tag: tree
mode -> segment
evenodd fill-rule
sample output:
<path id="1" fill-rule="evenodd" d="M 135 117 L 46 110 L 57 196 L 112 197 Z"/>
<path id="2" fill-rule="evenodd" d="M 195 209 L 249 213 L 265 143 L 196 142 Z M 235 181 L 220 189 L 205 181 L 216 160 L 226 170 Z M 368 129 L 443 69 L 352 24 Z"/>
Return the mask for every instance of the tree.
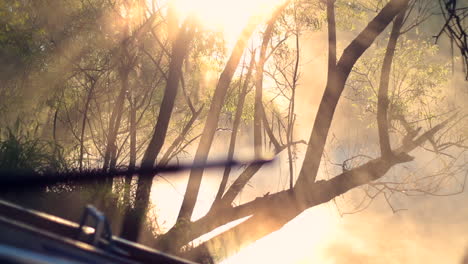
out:
<path id="1" fill-rule="evenodd" d="M 248 220 L 189 251 L 186 256 L 199 259 L 210 251 L 215 252 L 220 256 L 228 256 L 239 240 L 244 244 L 251 242 L 280 228 L 286 223 L 306 209 L 330 200 L 354 188 L 374 181 L 385 175 L 391 167 L 401 163 L 410 162 L 413 158 L 408 153 L 434 135 L 455 118 L 453 116 L 430 128 L 420 136 L 408 133 L 406 142 L 399 147 L 391 149 L 393 155 L 385 155 L 344 171 L 331 179 L 316 181 L 316 177 L 335 109 L 351 70 L 356 62 L 371 45 L 375 39 L 398 14 L 402 13 L 409 1 L 390 1 L 381 10 L 351 43 L 347 46 L 338 62 L 333 59 L 336 52 L 333 17 L 333 0 L 327 3 L 329 35 L 329 69 L 327 86 L 319 108 L 309 142 L 304 162 L 294 189 L 264 196 L 242 205 L 232 206 L 228 203 L 225 208 L 212 211 L 200 219 L 192 222 L 179 223 L 167 233 L 158 238 L 156 246 L 168 250 L 178 249 L 198 236 L 224 224 L 243 217 L 250 216 Z M 234 183 L 224 196 L 234 190 L 235 195 L 244 187 L 249 178 L 242 175 L 238 178 L 244 181 Z M 394 27 L 398 28 L 400 22 L 396 22 Z M 168 242 L 169 238 L 178 238 Z"/>
<path id="2" fill-rule="evenodd" d="M 177 94 L 178 86 L 181 76 L 182 65 L 185 58 L 192 32 L 192 30 L 188 24 L 184 24 L 180 30 L 177 37 L 174 41 L 172 52 L 171 61 L 164 95 L 159 112 L 158 120 L 155 126 L 153 135 L 143 157 L 141 167 L 144 168 L 153 168 L 157 156 L 161 150 L 165 139 L 175 100 Z M 123 236 L 135 241 L 140 230 L 139 226 L 141 222 L 140 220 L 144 214 L 148 205 L 152 182 L 152 178 L 139 178 L 138 185 L 136 192 L 136 203 L 133 211 L 135 215 L 131 217 L 133 221 L 127 228 L 124 224 Z"/>
<path id="3" fill-rule="evenodd" d="M 450 39 L 452 47 L 452 53 L 453 51 L 453 46 L 454 42 L 460 52 L 463 61 L 462 62 L 463 68 L 465 72 L 466 78 L 468 81 L 468 48 L 466 22 L 466 14 L 467 6 L 464 6 L 459 2 L 455 0 L 440 0 L 438 2 L 445 22 L 440 31 L 435 37 L 437 41 L 444 32 Z"/>
<path id="4" fill-rule="evenodd" d="M 60 64 L 55 59 L 40 64 L 44 73 L 52 69 L 51 64 L 66 65 L 49 98 L 49 116 L 43 124 L 53 127 L 53 139 L 63 144 L 71 153 L 68 157 L 79 170 L 99 165 L 106 170 L 128 165 L 131 172 L 140 164 L 144 170 L 180 157 L 190 144 L 198 144 L 192 160 L 198 165 L 190 173 L 186 190 L 176 223 L 169 231 L 154 238 L 151 246 L 195 260 L 208 262 L 212 254 L 221 259 L 234 253 L 237 249 L 277 230 L 307 209 L 334 199 L 356 188 L 364 189 L 370 200 L 381 193 L 402 192 L 437 193 L 445 181 L 456 178 L 467 165 L 459 163 L 466 150 L 464 128 L 465 115 L 457 109 L 442 105 L 445 99 L 439 92 L 448 76 L 447 65 L 426 59 L 428 54 L 435 54 L 434 45 L 420 39 L 411 32 L 427 19 L 428 0 L 391 0 L 387 2 L 325 0 L 316 2 L 302 1 L 283 1 L 265 21 L 252 18 L 242 32 L 229 56 L 218 50 L 216 34 L 204 29 L 192 16 L 178 17 L 173 5 L 159 6 L 154 2 L 125 0 L 112 2 L 99 6 L 93 2 L 74 1 L 71 10 L 100 10 L 90 18 L 81 13 L 81 20 L 66 28 L 71 40 L 87 40 L 84 47 L 74 47 L 77 51 Z M 229 186 L 230 168 L 226 166 L 209 213 L 198 219 L 192 219 L 204 173 L 201 165 L 205 165 L 221 122 L 225 121 L 232 129 L 227 155 L 228 161 L 235 157 L 236 143 L 243 120 L 246 134 L 252 132 L 254 141 L 252 149 L 257 156 L 269 147 L 276 156 L 287 150 L 289 164 L 289 188 L 275 193 L 269 193 L 237 206 L 234 201 L 262 167 L 261 163 L 248 164 Z M 304 28 L 319 28 L 321 24 L 326 24 L 328 51 L 326 84 L 308 141 L 295 140 L 296 89 L 300 86 L 302 51 L 307 48 L 300 41 Z M 350 99 L 356 112 L 349 118 L 363 126 L 369 126 L 361 132 L 378 131 L 377 143 L 364 142 L 366 151 L 350 157 L 341 157 L 339 169 L 334 177 L 324 179 L 320 170 L 327 165 L 328 153 L 333 151 L 330 141 L 338 103 L 344 97 Z M 121 198 L 124 204 L 123 237 L 137 241 L 139 233 L 145 228 L 143 219 L 149 208 L 153 174 L 141 176 L 133 185 L 130 176 L 123 182 L 109 182 L 98 186 Z M 447 166 L 428 181 L 415 177 L 399 177 L 394 181 L 388 181 L 388 172 L 411 162 L 420 149 L 426 150 Z M 336 12 L 346 12 L 352 15 L 371 18 L 342 51 L 337 37 L 341 25 L 349 23 L 348 16 L 336 16 Z M 458 41 L 459 15 L 453 5 L 445 5 L 447 24 L 442 28 Z M 193 246 L 192 241 L 226 224 L 244 218 L 241 223 L 203 243 Z M 306 144 L 304 159 L 296 177 L 293 167 L 295 149 L 301 142 Z M 217 74 L 215 82 L 201 87 L 201 72 L 208 70 Z M 51 45 L 50 50 L 56 51 L 67 47 L 67 38 L 62 38 L 60 43 Z M 102 28 L 99 21 L 115 21 Z M 360 122 L 362 116 L 377 121 Z M 218 62 L 206 61 L 207 57 L 216 57 Z M 38 41 L 37 47 L 44 46 L 47 41 Z M 15 39 L 7 29 L 7 35 L 6 39 Z M 280 107 L 280 99 L 287 102 L 285 107 Z M 259 43 L 251 40 L 255 37 L 262 39 Z M 14 49 L 21 44 L 11 42 Z M 244 121 L 243 114 L 252 117 Z M 10 12 L 12 17 L 22 17 Z M 463 41 L 456 44 L 463 48 Z M 200 94 L 203 89 L 208 96 Z"/>

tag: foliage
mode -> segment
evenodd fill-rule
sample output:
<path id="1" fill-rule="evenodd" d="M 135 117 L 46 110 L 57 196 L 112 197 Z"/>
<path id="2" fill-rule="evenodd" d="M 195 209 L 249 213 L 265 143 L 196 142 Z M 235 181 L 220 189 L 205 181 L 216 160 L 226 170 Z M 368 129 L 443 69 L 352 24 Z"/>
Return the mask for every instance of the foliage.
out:
<path id="1" fill-rule="evenodd" d="M 442 107 L 447 108 L 444 104 L 445 94 L 441 92 L 447 84 L 449 75 L 449 65 L 447 61 L 442 61 L 434 59 L 438 53 L 438 47 L 428 41 L 420 40 L 414 40 L 403 37 L 398 44 L 392 66 L 392 73 L 390 77 L 389 99 L 390 103 L 389 108 L 389 115 L 394 118 L 400 116 L 404 116 L 410 120 L 429 119 L 436 115 L 435 114 L 440 112 Z M 353 101 L 353 106 L 359 109 L 360 119 L 364 119 L 375 120 L 369 116 L 375 116 L 377 109 L 377 93 L 379 85 L 380 75 L 385 47 L 378 47 L 376 44 L 373 51 L 362 57 L 354 69 L 347 84 L 350 89 L 346 96 Z"/>
<path id="2" fill-rule="evenodd" d="M 246 75 L 246 62 L 254 55 L 252 76 L 249 82 L 242 114 L 243 133 L 250 133 L 253 122 L 262 123 L 262 149 L 275 148 L 275 152 L 288 151 L 290 179 L 304 178 L 307 173 L 297 176 L 292 162 L 297 158 L 294 142 L 303 142 L 296 136 L 296 116 L 303 118 L 297 111 L 304 105 L 294 103 L 304 94 L 320 94 L 321 90 L 302 82 L 303 75 L 327 74 L 305 72 L 311 58 L 307 57 L 311 36 L 321 36 L 326 30 L 326 1 L 291 1 L 272 25 L 272 37 L 266 45 L 266 62 L 260 71 L 258 59 L 267 24 L 263 23 L 256 27 L 245 50 L 230 54 L 229 45 L 221 32 L 214 32 L 200 24 L 187 25 L 173 14 L 170 5 L 150 6 L 150 1 L 124 0 L 103 1 L 97 0 L 40 0 L 34 1 L 0 0 L 0 56 L 3 66 L 0 71 L 0 109 L 0 124 L 4 127 L 0 136 L 0 169 L 35 171 L 39 172 L 83 168 L 113 168 L 101 164 L 114 162 L 114 168 L 130 166 L 132 158 L 137 165 L 147 151 L 152 131 L 163 131 L 162 151 L 156 155 L 159 159 L 168 152 L 170 158 L 192 158 L 191 146 L 198 143 L 203 126 L 208 118 L 206 129 L 213 132 L 216 127 L 231 128 Z M 402 140 L 407 132 L 404 122 L 411 122 L 410 129 L 422 126 L 426 131 L 441 122 L 453 108 L 445 90 L 450 75 L 447 61 L 440 58 L 437 46 L 417 34 L 400 37 L 391 71 L 389 91 L 389 120 L 391 136 Z M 354 103 L 348 124 L 356 122 L 360 133 L 370 134 L 374 131 L 381 69 L 385 52 L 386 38 L 367 50 L 357 63 L 341 60 L 340 66 L 354 67 L 351 76 L 342 76 L 338 82 L 347 79 L 344 95 Z M 139 206 L 138 195 L 149 201 L 152 181 L 116 181 L 88 187 L 79 195 L 105 207 L 128 212 Z M 335 5 L 337 30 L 341 41 L 355 35 L 381 10 L 386 1 L 358 0 L 336 0 Z M 307 167 L 323 156 L 322 151 L 335 110 L 333 102 L 337 103 L 344 84 L 336 84 L 331 77 L 342 72 L 331 72 L 327 75 L 328 91 L 322 101 L 333 107 L 319 107 L 322 116 L 317 115 L 312 135 L 316 140 L 309 141 L 311 151 L 320 155 L 309 155 Z M 360 140 L 346 138 L 346 146 L 340 149 L 333 144 L 330 156 L 338 156 L 343 163 L 336 169 L 346 174 L 364 163 L 373 166 L 383 160 L 368 161 L 378 155 L 369 139 L 359 134 Z M 173 229 L 177 237 L 161 237 L 162 244 L 176 244 L 179 249 L 194 250 L 190 243 L 200 231 L 189 229 L 195 224 L 188 215 L 178 219 Z M 288 211 L 296 209 L 288 204 L 282 207 L 270 206 L 260 213 L 250 210 L 248 224 L 268 216 L 281 222 L 270 226 L 274 228 L 282 225 Z M 255 112 L 255 86 L 259 72 L 263 72 L 263 103 L 267 118 L 260 120 Z M 241 191 L 261 166 L 248 165 L 232 186 Z M 460 129 L 465 134 L 458 139 L 458 133 L 443 131 L 447 139 L 434 138 L 434 146 L 438 142 L 443 145 L 453 139 L 456 144 L 463 145 L 467 130 Z M 279 192 L 254 199 L 251 204 L 273 201 L 284 202 L 290 199 Z M 227 223 L 213 221 L 217 207 L 213 206 L 208 223 L 197 227 L 203 230 Z M 226 73 L 220 86 L 228 88 L 225 99 L 213 102 L 214 94 L 224 94 L 226 90 L 216 90 L 222 72 Z M 199 144 L 207 159 L 215 132 L 209 138 Z M 180 47 L 176 45 L 183 31 L 191 32 Z M 156 123 L 161 113 L 167 117 L 159 130 Z M 207 113 L 211 105 L 223 107 L 220 112 Z M 320 181 L 307 186 L 312 189 L 331 182 Z M 236 61 L 224 71 L 228 57 Z M 303 127 L 309 127 L 309 121 L 300 120 Z M 351 150 L 358 142 L 363 144 L 358 150 Z M 436 155 L 442 155 L 435 146 L 432 150 Z M 177 54 L 186 48 L 188 56 Z M 15 121 L 27 118 L 35 123 Z M 324 191 L 316 194 L 325 196 L 332 192 Z M 337 53 L 353 52 L 339 48 Z M 240 217 L 235 212 L 225 217 Z M 226 204 L 231 205 L 236 197 L 232 197 Z M 237 210 L 235 204 L 225 210 Z M 238 146 L 232 146 L 233 153 L 239 150 Z M 226 168 L 226 179 L 232 175 Z M 50 5 L 57 7 L 50 13 Z M 239 67 L 237 59 L 244 62 Z"/>
<path id="3" fill-rule="evenodd" d="M 59 145 L 54 142 L 39 139 L 35 134 L 37 131 L 30 132 L 22 128 L 21 122 L 17 120 L 15 128 L 7 128 L 0 142 L 0 170 L 6 170 L 33 171 L 38 172 L 63 171 L 68 167 L 63 150 Z"/>

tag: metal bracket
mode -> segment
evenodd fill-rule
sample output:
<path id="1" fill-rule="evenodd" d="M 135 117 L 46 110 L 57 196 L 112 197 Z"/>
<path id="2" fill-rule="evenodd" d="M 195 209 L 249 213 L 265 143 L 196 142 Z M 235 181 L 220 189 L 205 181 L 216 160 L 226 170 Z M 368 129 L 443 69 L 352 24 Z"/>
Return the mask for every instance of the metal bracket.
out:
<path id="1" fill-rule="evenodd" d="M 81 219 L 77 236 L 77 241 L 82 233 L 84 233 L 84 225 L 86 224 L 88 217 L 94 218 L 95 225 L 94 228 L 94 234 L 91 240 L 91 245 L 98 246 L 100 240 L 103 239 L 107 241 L 110 245 L 112 241 L 112 235 L 109 223 L 105 215 L 93 206 L 91 205 L 87 205 Z"/>

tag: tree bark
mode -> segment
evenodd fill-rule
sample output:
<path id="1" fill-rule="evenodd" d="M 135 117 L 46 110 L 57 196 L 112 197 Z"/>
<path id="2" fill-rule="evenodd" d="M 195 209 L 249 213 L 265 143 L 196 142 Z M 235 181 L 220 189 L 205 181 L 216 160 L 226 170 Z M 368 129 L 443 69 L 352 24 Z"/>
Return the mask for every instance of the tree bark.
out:
<path id="1" fill-rule="evenodd" d="M 273 144 L 274 148 L 276 153 L 279 153 L 281 148 L 281 146 L 280 144 L 274 135 L 273 129 L 273 123 L 274 119 L 272 119 L 272 127 L 270 127 L 266 114 L 264 107 L 262 107 L 262 118 L 266 134 L 267 134 L 270 140 L 271 144 Z"/>
<path id="2" fill-rule="evenodd" d="M 289 184 L 290 189 L 293 189 L 294 183 L 294 160 L 291 143 L 293 142 L 294 129 L 295 117 L 295 103 L 296 89 L 299 76 L 300 49 L 300 43 L 299 38 L 300 34 L 299 30 L 296 24 L 296 32 L 295 36 L 296 36 L 295 42 L 296 46 L 296 58 L 291 89 L 291 97 L 289 102 L 288 111 L 288 117 L 286 141 L 288 146 L 287 151 L 288 149 L 288 159 L 290 179 Z M 296 6 L 295 8 L 295 21 L 296 19 Z M 332 17 L 334 18 L 334 14 Z"/>

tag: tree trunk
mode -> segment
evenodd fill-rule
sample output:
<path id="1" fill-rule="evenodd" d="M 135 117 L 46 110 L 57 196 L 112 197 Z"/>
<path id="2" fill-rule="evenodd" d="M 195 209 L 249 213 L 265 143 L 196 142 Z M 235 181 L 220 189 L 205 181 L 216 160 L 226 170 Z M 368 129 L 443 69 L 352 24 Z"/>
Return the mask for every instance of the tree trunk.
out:
<path id="1" fill-rule="evenodd" d="M 413 150 L 448 124 L 454 117 L 454 115 L 423 134 L 407 145 L 402 146 L 395 151 L 396 155 L 390 159 L 381 157 L 372 160 L 362 165 L 342 173 L 329 180 L 321 180 L 315 182 L 306 188 L 306 192 L 299 193 L 291 190 L 279 192 L 274 194 L 261 197 L 239 206 L 210 214 L 192 223 L 191 233 L 195 238 L 199 235 L 209 232 L 215 228 L 244 217 L 251 215 L 249 219 L 211 239 L 183 255 L 184 257 L 197 261 L 201 259 L 206 252 L 214 252 L 217 260 L 221 260 L 238 251 L 241 247 L 251 243 L 279 229 L 307 209 L 329 201 L 338 196 L 343 194 L 352 189 L 378 179 L 385 175 L 391 167 L 397 164 L 411 161 L 413 158 L 407 154 Z"/>
<path id="2" fill-rule="evenodd" d="M 388 94 L 388 90 L 390 79 L 390 75 L 393 59 L 395 52 L 396 47 L 405 15 L 406 8 L 404 8 L 399 14 L 396 18 L 393 24 L 391 32 L 383 62 L 381 72 L 380 82 L 378 94 L 377 113 L 377 118 L 379 138 L 380 148 L 381 152 L 381 156 L 385 157 L 389 157 L 392 155 L 390 142 L 388 130 L 388 114 L 387 112 L 389 103 Z"/>
<path id="3" fill-rule="evenodd" d="M 205 164 L 209 153 L 217 126 L 220 114 L 228 88 L 239 63 L 240 59 L 247 44 L 247 42 L 257 25 L 257 23 L 250 21 L 242 33 L 236 44 L 228 61 L 220 77 L 214 93 L 212 101 L 205 125 L 195 157 L 194 162 L 198 164 Z M 179 214 L 177 219 L 190 219 L 196 202 L 201 181 L 204 169 L 198 168 L 191 171 L 187 187 Z"/>
<path id="4" fill-rule="evenodd" d="M 126 86 L 124 80 L 122 80 L 122 84 L 117 98 L 115 102 L 114 101 L 114 106 L 109 123 L 106 148 L 104 158 L 103 170 L 106 170 L 110 168 L 110 163 L 112 156 L 116 151 L 116 145 L 117 133 L 119 126 L 120 128 L 120 123 L 122 115 L 125 96 L 127 91 Z M 120 75 L 123 77 L 127 74 L 123 73 Z"/>
<path id="5" fill-rule="evenodd" d="M 128 168 L 130 171 L 134 170 L 136 165 L 137 151 L 136 147 L 137 137 L 137 127 L 135 97 L 134 99 L 133 91 L 131 91 L 132 94 L 129 99 L 129 103 L 130 107 L 129 112 L 129 117 L 130 123 L 129 125 L 130 141 L 129 165 Z"/>
<path id="6" fill-rule="evenodd" d="M 315 182 L 319 164 L 335 109 L 344 87 L 347 78 L 354 64 L 375 39 L 404 7 L 409 0 L 391 0 L 382 10 L 350 44 L 344 51 L 340 60 L 336 66 L 335 75 L 329 74 L 326 88 L 317 115 L 307 150 L 305 160 L 294 189 L 259 198 L 249 203 L 228 209 L 233 211 L 240 210 L 244 212 L 235 216 L 243 217 L 249 215 L 254 215 L 241 224 L 201 245 L 192 251 L 193 255 L 186 255 L 194 259 L 200 257 L 199 252 L 206 252 L 206 248 L 214 248 L 217 255 L 224 255 L 215 249 L 221 244 L 229 256 L 231 245 L 223 238 L 228 237 L 235 237 L 244 243 L 254 241 L 280 228 L 304 210 L 318 204 L 326 202 L 339 195 L 357 186 L 367 183 L 384 175 L 390 167 L 397 163 L 409 161 L 410 157 L 405 153 L 412 150 L 415 144 L 420 144 L 427 137 L 427 133 L 434 133 L 441 127 L 435 127 L 417 139 L 411 148 L 405 146 L 396 152 L 402 152 L 397 159 L 388 160 L 383 158 L 376 159 L 354 169 L 345 172 L 331 180 Z M 175 228 L 169 232 L 178 238 L 177 231 L 186 234 L 198 233 L 190 227 L 197 222 L 188 223 L 185 228 Z M 188 221 L 192 212 L 199 186 L 199 181 L 194 195 L 190 196 L 186 195 L 184 199 L 191 199 L 191 209 L 189 213 L 179 214 L 179 220 L 183 216 Z M 199 228 L 209 228 L 214 227 L 206 223 Z M 191 191 L 192 186 L 188 186 L 187 193 Z M 236 219 L 224 218 L 228 221 L 232 221 Z M 229 214 L 223 213 L 220 218 Z M 205 229 L 203 233 L 211 231 Z M 209 214 L 207 218 L 211 217 L 216 218 Z M 161 241 L 159 245 L 165 245 Z M 223 224 L 218 222 L 219 226 Z"/>
<path id="7" fill-rule="evenodd" d="M 292 149 L 293 135 L 295 119 L 295 97 L 298 78 L 299 72 L 300 50 L 299 36 L 299 32 L 296 27 L 296 57 L 291 90 L 291 98 L 289 103 L 288 112 L 288 118 L 287 131 L 286 135 L 288 148 L 289 170 L 290 177 L 289 186 L 292 190 L 294 183 L 294 165 L 293 167 L 294 159 Z M 296 18 L 296 12 L 295 14 L 295 20 Z M 332 8 L 334 7 L 332 4 Z M 334 17 L 334 15 L 330 17 Z M 334 26 L 334 20 L 333 23 Z"/>
<path id="8" fill-rule="evenodd" d="M 203 105 L 199 110 L 193 112 L 192 115 L 191 119 L 185 125 L 182 131 L 179 136 L 175 139 L 171 145 L 164 154 L 160 161 L 159 161 L 158 165 L 163 166 L 168 165 L 166 164 L 170 161 L 171 157 L 176 149 L 183 141 L 186 137 L 195 122 L 201 113 L 203 109 Z"/>
<path id="9" fill-rule="evenodd" d="M 131 65 L 122 65 L 122 69 L 120 70 L 121 88 L 123 92 L 123 97 L 121 100 L 122 104 L 118 108 L 112 134 L 113 138 L 112 139 L 113 141 L 111 145 L 110 156 L 109 169 L 113 170 L 116 167 L 118 155 L 117 154 L 117 137 L 123 113 L 123 107 L 125 100 L 126 95 L 128 94 L 129 88 L 129 76 L 131 69 Z M 129 64 L 129 62 L 125 62 L 125 64 Z"/>
<path id="10" fill-rule="evenodd" d="M 189 41 L 190 41 L 193 30 L 186 22 L 181 30 L 179 30 L 179 34 L 173 45 L 171 60 L 169 67 L 168 79 L 166 85 L 162 102 L 160 108 L 158 118 L 154 130 L 153 135 L 142 159 L 142 168 L 149 168 L 153 167 L 157 157 L 164 143 L 170 119 L 171 118 L 174 105 L 178 90 L 178 85 L 182 72 L 182 65 L 188 51 Z"/>
<path id="11" fill-rule="evenodd" d="M 305 186 L 310 186 L 315 181 L 330 127 L 338 101 L 344 88 L 346 81 L 353 66 L 360 57 L 370 46 L 376 38 L 402 9 L 407 5 L 408 0 L 393 0 L 386 4 L 373 20 L 364 29 L 346 48 L 336 66 L 335 73 L 329 73 L 328 75 L 326 88 L 321 101 L 316 117 L 306 152 L 304 161 L 294 189 L 301 189 Z"/>
<path id="12" fill-rule="evenodd" d="M 232 132 L 228 151 L 228 155 L 227 160 L 229 161 L 233 159 L 235 149 L 235 145 L 236 141 L 243 110 L 246 94 L 247 96 L 247 90 L 249 86 L 251 76 L 254 65 L 255 59 L 255 53 L 253 53 L 249 67 L 241 90 L 238 96 L 238 102 L 234 119 L 233 124 Z M 231 166 L 227 165 L 224 170 L 222 180 L 215 198 L 213 205 L 214 206 L 217 201 L 219 201 L 224 193 L 227 183 L 231 169 Z"/>
<path id="13" fill-rule="evenodd" d="M 79 171 L 81 172 L 83 168 L 84 145 L 84 137 L 88 115 L 89 106 L 91 99 L 93 95 L 94 89 L 96 85 L 96 81 L 94 79 L 90 79 L 91 85 L 89 88 L 89 90 L 86 98 L 85 107 L 83 112 L 83 116 L 81 129 L 80 138 L 80 144 L 79 165 Z M 55 130 L 54 133 L 55 135 Z"/>
<path id="14" fill-rule="evenodd" d="M 255 90 L 254 118 L 254 143 L 255 157 L 262 157 L 262 140 L 261 136 L 262 124 L 262 111 L 263 105 L 262 101 L 263 85 L 263 80 L 264 66 L 266 61 L 266 57 L 267 47 L 272 37 L 273 33 L 274 25 L 280 15 L 289 3 L 291 1 L 287 1 L 280 6 L 280 7 L 276 9 L 274 13 L 268 22 L 267 27 L 263 35 L 262 45 L 261 46 L 259 58 L 256 69 Z"/>
<path id="15" fill-rule="evenodd" d="M 166 135 L 174 104 L 178 89 L 178 85 L 182 72 L 182 65 L 188 51 L 189 42 L 194 29 L 186 22 L 181 30 L 179 30 L 178 37 L 174 42 L 171 60 L 169 68 L 168 78 L 156 125 L 154 131 L 153 135 L 142 160 L 141 168 L 152 168 L 165 140 Z M 139 177 L 138 180 L 134 207 L 127 210 L 122 226 L 121 236 L 126 239 L 133 241 L 137 241 L 139 233 L 141 229 L 144 217 L 149 204 L 150 194 L 152 185 L 153 177 Z"/>

